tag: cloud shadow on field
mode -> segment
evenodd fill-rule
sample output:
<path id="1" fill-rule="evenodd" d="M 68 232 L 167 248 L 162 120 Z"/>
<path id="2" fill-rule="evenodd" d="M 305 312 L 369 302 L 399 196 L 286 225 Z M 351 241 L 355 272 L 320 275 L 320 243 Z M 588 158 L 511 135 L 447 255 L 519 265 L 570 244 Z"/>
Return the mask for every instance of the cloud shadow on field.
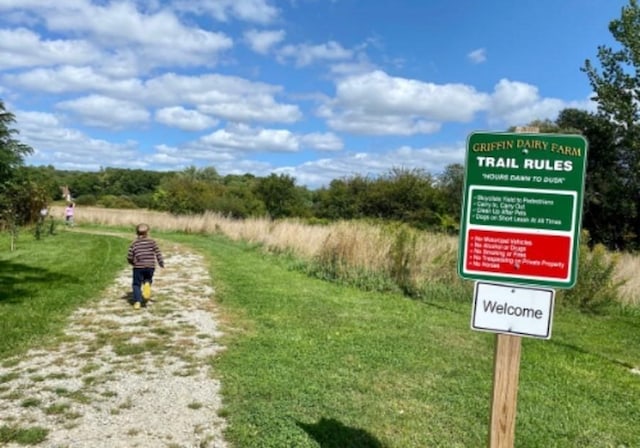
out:
<path id="1" fill-rule="evenodd" d="M 23 264 L 10 262 L 4 260 L 0 260 L 0 303 L 20 303 L 30 296 L 30 291 L 37 287 L 45 287 L 53 283 L 62 281 L 69 282 L 78 282 L 75 277 L 50 271 L 45 269 L 37 268 Z M 31 285 L 30 289 L 24 286 L 24 285 Z"/>
<path id="2" fill-rule="evenodd" d="M 296 424 L 301 428 L 323 448 L 385 448 L 385 445 L 374 436 L 363 429 L 350 427 L 345 425 L 336 419 L 323 417 L 316 423 L 304 423 L 296 420 Z"/>

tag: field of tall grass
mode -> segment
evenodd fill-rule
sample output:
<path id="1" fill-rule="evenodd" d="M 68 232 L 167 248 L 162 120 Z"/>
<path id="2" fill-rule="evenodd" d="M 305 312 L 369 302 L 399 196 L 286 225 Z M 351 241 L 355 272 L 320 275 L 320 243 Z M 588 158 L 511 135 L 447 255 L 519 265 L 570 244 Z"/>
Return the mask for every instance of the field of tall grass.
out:
<path id="1" fill-rule="evenodd" d="M 457 277 L 456 268 L 458 237 L 418 231 L 403 225 L 374 225 L 363 222 L 341 221 L 325 225 L 311 225 L 298 220 L 273 221 L 266 218 L 258 219 L 236 220 L 212 213 L 197 215 L 174 215 L 157 211 L 122 209 L 108 209 L 93 207 L 77 207 L 75 217 L 76 224 L 91 224 L 120 227 L 132 227 L 141 222 L 147 223 L 156 231 L 179 231 L 192 234 L 222 234 L 233 240 L 240 240 L 260 245 L 272 252 L 289 253 L 295 257 L 324 266 L 330 265 L 333 272 L 340 272 L 342 277 L 378 275 L 388 278 L 406 292 L 418 295 L 422 287 L 432 282 L 438 282 L 459 287 L 464 283 Z M 640 258 L 632 254 L 617 254 L 607 253 L 607 260 L 616 260 L 612 281 L 619 284 L 616 299 L 624 305 L 640 306 Z M 54 205 L 50 210 L 54 217 L 62 219 L 63 207 Z"/>

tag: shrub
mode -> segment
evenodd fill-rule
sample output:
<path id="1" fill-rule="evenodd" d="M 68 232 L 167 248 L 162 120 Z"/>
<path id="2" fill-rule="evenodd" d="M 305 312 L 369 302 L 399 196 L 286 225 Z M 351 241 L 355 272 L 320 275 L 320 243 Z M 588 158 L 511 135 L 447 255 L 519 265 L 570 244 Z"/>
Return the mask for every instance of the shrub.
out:
<path id="1" fill-rule="evenodd" d="M 589 243 L 590 238 L 587 231 L 583 231 L 580 244 L 578 279 L 574 288 L 562 291 L 558 295 L 560 305 L 576 308 L 584 312 L 597 312 L 618 301 L 619 288 L 624 282 L 614 280 L 614 273 L 619 255 L 609 253 L 603 244 L 597 244 L 590 248 Z"/>
<path id="2" fill-rule="evenodd" d="M 135 203 L 125 196 L 121 196 L 105 195 L 98 200 L 98 204 L 106 208 L 123 209 L 136 209 L 137 207 Z"/>
<path id="3" fill-rule="evenodd" d="M 324 279 L 355 286 L 366 290 L 379 291 L 399 291 L 396 280 L 390 277 L 388 267 L 379 264 L 386 261 L 387 250 L 383 249 L 378 253 L 373 253 L 381 246 L 380 235 L 371 228 L 352 223 L 346 223 L 336 227 L 326 238 L 319 251 L 308 265 L 306 270 L 308 274 Z"/>
<path id="4" fill-rule="evenodd" d="M 149 209 L 153 207 L 153 194 L 150 193 L 146 194 L 142 194 L 131 196 L 130 200 L 134 203 L 137 208 L 144 208 Z"/>
<path id="5" fill-rule="evenodd" d="M 406 225 L 400 225 L 398 229 L 394 232 L 393 242 L 390 249 L 389 260 L 390 264 L 389 269 L 390 275 L 403 292 L 408 295 L 415 295 L 416 289 L 416 275 L 415 271 L 416 261 L 416 254 L 417 232 L 411 229 Z"/>
<path id="6" fill-rule="evenodd" d="M 98 201 L 96 196 L 92 194 L 84 194 L 75 199 L 75 203 L 78 205 L 87 206 L 92 206 L 96 205 Z"/>

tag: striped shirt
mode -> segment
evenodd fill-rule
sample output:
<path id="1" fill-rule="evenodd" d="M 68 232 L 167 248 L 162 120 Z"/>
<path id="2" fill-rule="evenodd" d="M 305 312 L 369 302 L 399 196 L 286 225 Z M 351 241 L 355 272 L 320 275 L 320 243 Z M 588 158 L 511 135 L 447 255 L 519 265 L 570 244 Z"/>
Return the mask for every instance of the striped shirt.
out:
<path id="1" fill-rule="evenodd" d="M 156 260 L 161 267 L 164 267 L 164 261 L 158 245 L 153 239 L 146 237 L 139 237 L 134 241 L 132 242 L 128 250 L 127 259 L 129 263 L 135 268 L 155 268 L 156 264 Z"/>

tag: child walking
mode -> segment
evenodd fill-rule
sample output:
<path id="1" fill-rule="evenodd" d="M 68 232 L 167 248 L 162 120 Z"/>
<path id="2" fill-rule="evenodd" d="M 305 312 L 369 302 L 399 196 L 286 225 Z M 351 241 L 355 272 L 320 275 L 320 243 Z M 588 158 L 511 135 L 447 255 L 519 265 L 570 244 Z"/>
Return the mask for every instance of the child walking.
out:
<path id="1" fill-rule="evenodd" d="M 162 254 L 155 240 L 149 238 L 149 233 L 150 227 L 146 224 L 139 224 L 136 228 L 137 238 L 131 244 L 128 250 L 127 260 L 133 267 L 133 279 L 132 283 L 133 297 L 133 305 L 136 310 L 146 306 L 146 302 L 150 299 L 151 287 L 152 282 L 156 265 L 156 261 L 160 267 L 164 268 L 164 262 Z"/>
<path id="2" fill-rule="evenodd" d="M 73 227 L 74 225 L 74 217 L 75 205 L 73 202 L 69 203 L 65 209 L 65 222 L 67 226 L 69 226 Z"/>

